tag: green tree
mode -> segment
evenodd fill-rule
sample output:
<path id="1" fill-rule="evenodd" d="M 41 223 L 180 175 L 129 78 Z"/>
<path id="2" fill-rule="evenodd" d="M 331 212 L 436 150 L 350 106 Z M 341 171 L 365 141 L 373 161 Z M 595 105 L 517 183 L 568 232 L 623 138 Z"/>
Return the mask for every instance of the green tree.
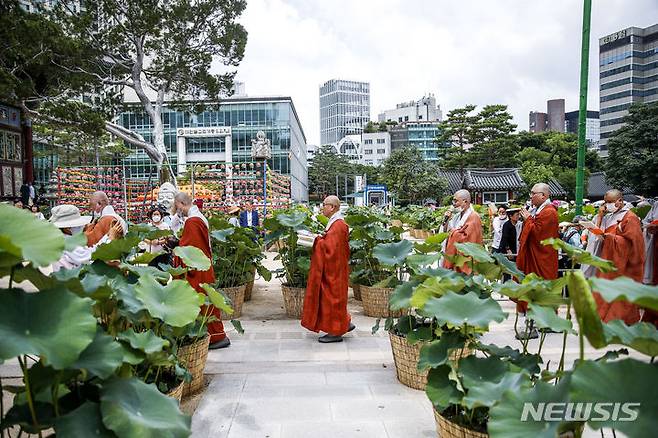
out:
<path id="1" fill-rule="evenodd" d="M 379 127 L 374 125 L 376 124 L 371 121 L 369 121 L 364 128 L 364 133 L 372 133 L 377 132 L 378 128 Z"/>
<path id="2" fill-rule="evenodd" d="M 311 165 L 308 169 L 309 195 L 318 199 L 324 199 L 327 195 L 336 194 L 337 177 L 339 190 L 344 189 L 344 180 L 346 175 L 353 176 L 353 166 L 350 162 L 347 156 L 337 153 L 335 149 L 332 145 L 323 145 L 317 152 L 314 157 Z"/>
<path id="3" fill-rule="evenodd" d="M 606 167 L 606 175 L 609 181 L 616 187 L 630 187 L 636 193 L 648 196 L 658 196 L 658 103 L 633 105 L 629 110 L 629 114 L 624 120 L 626 124 L 615 132 L 608 142 L 608 148 L 609 154 Z"/>
<path id="4" fill-rule="evenodd" d="M 462 150 L 468 145 L 472 143 L 473 131 L 479 120 L 478 115 L 472 114 L 476 107 L 475 105 L 468 105 L 462 108 L 457 108 L 450 111 L 447 115 L 446 120 L 439 123 L 439 133 L 436 140 L 437 144 L 444 144 L 451 148 L 456 147 Z"/>
<path id="5" fill-rule="evenodd" d="M 395 193 L 399 202 L 404 204 L 409 203 L 416 203 L 428 198 L 441 199 L 447 187 L 447 182 L 439 176 L 438 166 L 423 159 L 423 153 L 413 146 L 406 146 L 392 152 L 390 157 L 384 162 L 381 171 L 381 181 L 385 183 L 390 191 Z"/>

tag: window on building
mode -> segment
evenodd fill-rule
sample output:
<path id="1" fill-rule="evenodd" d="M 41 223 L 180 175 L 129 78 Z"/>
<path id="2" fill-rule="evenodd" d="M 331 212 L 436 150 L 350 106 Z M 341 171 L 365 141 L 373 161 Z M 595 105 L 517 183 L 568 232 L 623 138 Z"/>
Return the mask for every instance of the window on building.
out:
<path id="1" fill-rule="evenodd" d="M 422 114 L 421 116 L 420 114 L 418 117 L 419 120 L 422 120 L 423 118 Z"/>
<path id="2" fill-rule="evenodd" d="M 371 144 L 373 143 L 372 139 L 366 139 L 365 141 L 364 139 L 364 144 Z"/>
<path id="3" fill-rule="evenodd" d="M 508 201 L 508 193 L 506 192 L 484 192 L 483 195 L 483 201 L 484 203 L 491 202 L 498 204 L 499 203 L 507 203 Z"/>
<path id="4" fill-rule="evenodd" d="M 404 121 L 409 121 L 409 117 L 407 116 L 405 116 L 404 119 Z"/>
<path id="5" fill-rule="evenodd" d="M 366 154 L 364 155 L 371 155 L 373 154 L 373 150 L 371 149 L 365 149 L 364 153 Z"/>
<path id="6" fill-rule="evenodd" d="M 385 144 L 385 139 L 381 138 L 382 139 L 377 139 L 377 144 Z"/>
<path id="7" fill-rule="evenodd" d="M 401 118 L 400 116 L 398 119 L 399 122 L 402 122 L 403 120 L 402 116 Z"/>
<path id="8" fill-rule="evenodd" d="M 384 149 L 377 149 L 377 154 L 385 154 L 386 150 Z"/>

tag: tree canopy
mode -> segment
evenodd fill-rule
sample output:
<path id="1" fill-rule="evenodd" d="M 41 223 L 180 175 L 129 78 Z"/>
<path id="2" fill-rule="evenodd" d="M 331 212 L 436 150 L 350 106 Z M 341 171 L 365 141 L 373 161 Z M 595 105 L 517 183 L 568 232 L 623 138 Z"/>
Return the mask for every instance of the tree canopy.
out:
<path id="1" fill-rule="evenodd" d="M 626 124 L 617 130 L 609 140 L 608 145 L 609 156 L 606 167 L 606 176 L 608 181 L 616 187 L 631 187 L 635 193 L 650 196 L 658 196 L 658 103 L 633 105 L 624 120 Z"/>

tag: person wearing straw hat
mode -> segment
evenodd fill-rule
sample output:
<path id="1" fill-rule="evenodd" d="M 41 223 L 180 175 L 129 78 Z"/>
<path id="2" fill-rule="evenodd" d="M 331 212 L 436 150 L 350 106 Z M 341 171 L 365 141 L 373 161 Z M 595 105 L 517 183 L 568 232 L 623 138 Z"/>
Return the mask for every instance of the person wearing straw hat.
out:
<path id="1" fill-rule="evenodd" d="M 347 309 L 350 248 L 349 247 L 349 229 L 340 211 L 340 201 L 338 196 L 327 196 L 322 205 L 322 214 L 329 219 L 324 234 L 315 238 L 312 251 L 311 262 L 303 308 L 303 313 L 301 322 L 302 326 L 316 333 L 321 331 L 327 333 L 317 339 L 321 343 L 343 342 L 342 336 L 355 328 Z"/>
<path id="2" fill-rule="evenodd" d="M 239 227 L 241 226 L 239 218 L 238 219 L 240 212 L 240 207 L 236 206 L 234 206 L 229 208 L 228 213 L 230 217 L 228 221 L 229 223 L 235 227 Z"/>
<path id="3" fill-rule="evenodd" d="M 51 265 L 53 272 L 57 272 L 61 269 L 74 269 L 86 263 L 90 262 L 92 254 L 98 245 L 122 237 L 123 233 L 123 229 L 120 224 L 115 223 L 101 239 L 94 246 L 79 246 L 72 250 L 64 250 L 59 260 Z M 55 206 L 51 211 L 51 217 L 49 220 L 53 225 L 60 229 L 63 234 L 71 236 L 82 231 L 84 226 L 90 223 L 92 216 L 81 216 L 78 208 L 73 205 L 64 204 L 64 205 Z"/>

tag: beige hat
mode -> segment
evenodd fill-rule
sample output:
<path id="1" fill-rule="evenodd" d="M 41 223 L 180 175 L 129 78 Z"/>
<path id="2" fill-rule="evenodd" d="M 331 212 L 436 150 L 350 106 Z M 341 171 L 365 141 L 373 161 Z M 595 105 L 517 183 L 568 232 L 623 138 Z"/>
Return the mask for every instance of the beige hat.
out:
<path id="1" fill-rule="evenodd" d="M 92 220 L 91 216 L 81 216 L 78 208 L 73 205 L 64 204 L 53 207 L 51 211 L 51 217 L 49 221 L 59 228 L 68 228 L 84 226 Z"/>
<path id="2" fill-rule="evenodd" d="M 236 206 L 234 206 L 230 208 L 229 207 L 228 214 L 233 214 L 240 211 L 240 207 Z"/>
<path id="3" fill-rule="evenodd" d="M 559 223 L 559 227 L 567 227 L 573 225 L 571 222 L 565 222 L 567 221 Z"/>

